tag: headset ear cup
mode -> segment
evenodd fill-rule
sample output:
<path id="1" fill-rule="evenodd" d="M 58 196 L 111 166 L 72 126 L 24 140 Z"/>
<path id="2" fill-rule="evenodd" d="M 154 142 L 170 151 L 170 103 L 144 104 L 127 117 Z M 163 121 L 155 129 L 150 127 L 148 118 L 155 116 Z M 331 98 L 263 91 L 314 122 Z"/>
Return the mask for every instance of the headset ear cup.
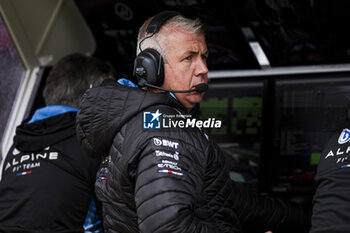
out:
<path id="1" fill-rule="evenodd" d="M 140 83 L 148 82 L 147 81 L 147 74 L 145 69 L 142 64 L 143 59 L 144 61 L 144 56 L 141 54 L 140 54 L 135 58 L 134 63 L 133 72 L 133 76 L 136 77 L 137 81 Z"/>
<path id="2" fill-rule="evenodd" d="M 152 49 L 150 49 L 150 51 L 154 56 L 156 61 L 155 65 L 156 64 L 157 71 L 156 80 L 154 80 L 155 84 L 153 85 L 161 87 L 164 81 L 164 67 L 163 58 L 156 50 Z"/>
<path id="3" fill-rule="evenodd" d="M 157 86 L 161 86 L 163 84 L 164 80 L 164 65 L 163 60 L 161 56 L 156 50 L 152 49 L 147 49 L 143 51 L 135 58 L 134 65 L 133 75 L 136 76 L 137 81 L 146 81 L 146 83 Z"/>
<path id="4" fill-rule="evenodd" d="M 134 64 L 133 75 L 136 76 L 140 86 L 142 86 L 146 83 L 160 87 L 164 81 L 164 66 L 163 59 L 159 53 L 156 50 L 148 48 L 140 53 L 135 59 Z M 140 49 L 141 51 L 141 44 L 144 40 L 153 36 L 159 31 L 163 24 L 164 24 L 171 18 L 181 14 L 175 11 L 164 11 L 154 16 L 154 17 L 149 24 L 146 30 L 147 33 L 151 33 L 151 35 L 142 39 L 139 43 Z"/>

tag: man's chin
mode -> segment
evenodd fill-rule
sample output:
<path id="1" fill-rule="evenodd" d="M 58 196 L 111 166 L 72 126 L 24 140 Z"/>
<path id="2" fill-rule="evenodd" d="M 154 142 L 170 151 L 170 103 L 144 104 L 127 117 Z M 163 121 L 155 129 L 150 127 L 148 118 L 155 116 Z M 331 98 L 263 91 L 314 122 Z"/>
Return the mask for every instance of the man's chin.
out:
<path id="1" fill-rule="evenodd" d="M 190 96 L 190 100 L 194 103 L 196 104 L 201 102 L 203 97 L 205 93 L 204 92 L 202 93 L 194 93 L 194 94 Z"/>
<path id="2" fill-rule="evenodd" d="M 185 93 L 185 95 L 177 95 L 178 99 L 182 104 L 185 108 L 190 109 L 192 109 L 194 106 L 202 101 L 202 96 L 203 98 L 204 93 L 190 93 L 192 94 Z"/>
<path id="3" fill-rule="evenodd" d="M 194 95 L 189 96 L 188 101 L 192 106 L 193 106 L 201 102 L 202 100 L 203 94 L 204 93 L 200 94 L 199 93 Z"/>

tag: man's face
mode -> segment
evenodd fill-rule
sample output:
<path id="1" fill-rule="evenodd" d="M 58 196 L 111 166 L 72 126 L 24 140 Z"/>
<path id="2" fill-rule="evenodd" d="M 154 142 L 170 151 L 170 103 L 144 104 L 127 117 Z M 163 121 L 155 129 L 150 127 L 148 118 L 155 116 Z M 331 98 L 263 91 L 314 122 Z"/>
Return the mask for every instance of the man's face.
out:
<path id="1" fill-rule="evenodd" d="M 206 61 L 208 53 L 204 35 L 199 36 L 182 30 L 169 30 L 164 41 L 167 50 L 166 59 L 164 66 L 165 70 L 165 79 L 162 87 L 164 88 L 176 90 L 185 90 L 194 89 L 199 83 L 207 83 L 207 77 L 208 69 L 206 65 Z M 176 96 L 181 103 L 190 111 L 198 102 L 199 104 L 204 94 L 205 93 L 191 92 L 189 93 L 175 93 Z"/>

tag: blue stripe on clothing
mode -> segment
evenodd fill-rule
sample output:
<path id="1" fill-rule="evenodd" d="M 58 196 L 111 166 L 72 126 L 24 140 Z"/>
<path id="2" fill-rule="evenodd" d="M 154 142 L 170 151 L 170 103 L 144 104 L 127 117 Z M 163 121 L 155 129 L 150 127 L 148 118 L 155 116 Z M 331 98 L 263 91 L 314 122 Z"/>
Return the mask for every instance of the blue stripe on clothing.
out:
<path id="1" fill-rule="evenodd" d="M 131 81 L 127 79 L 123 78 L 119 79 L 118 78 L 117 82 L 122 85 L 130 87 L 137 87 L 135 88 L 139 87 Z M 175 93 L 169 92 L 171 96 L 175 99 L 179 101 L 178 98 L 173 94 Z"/>
<path id="2" fill-rule="evenodd" d="M 119 79 L 118 78 L 117 82 L 122 85 L 132 87 L 139 87 L 131 81 L 127 79 L 123 78 Z"/>
<path id="3" fill-rule="evenodd" d="M 37 109 L 30 120 L 29 119 L 28 124 L 34 123 L 34 122 L 46 119 L 50 117 L 56 116 L 64 113 L 71 112 L 76 112 L 80 110 L 78 109 L 70 106 L 60 105 L 50 105 L 45 107 Z"/>

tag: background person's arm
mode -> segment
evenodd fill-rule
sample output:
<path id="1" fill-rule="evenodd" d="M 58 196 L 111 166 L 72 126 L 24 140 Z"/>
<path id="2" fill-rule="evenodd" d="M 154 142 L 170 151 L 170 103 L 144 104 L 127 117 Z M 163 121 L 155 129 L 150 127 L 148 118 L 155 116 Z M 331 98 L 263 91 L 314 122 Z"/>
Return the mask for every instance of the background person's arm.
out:
<path id="1" fill-rule="evenodd" d="M 300 205 L 283 200 L 282 199 L 265 196 L 260 195 L 254 191 L 248 189 L 240 183 L 232 182 L 235 195 L 234 203 L 234 207 L 236 210 L 243 229 L 252 230 L 259 232 L 264 232 L 268 231 L 286 233 L 298 232 L 301 233 L 308 232 L 310 228 L 311 216 L 311 210 L 305 209 Z"/>

